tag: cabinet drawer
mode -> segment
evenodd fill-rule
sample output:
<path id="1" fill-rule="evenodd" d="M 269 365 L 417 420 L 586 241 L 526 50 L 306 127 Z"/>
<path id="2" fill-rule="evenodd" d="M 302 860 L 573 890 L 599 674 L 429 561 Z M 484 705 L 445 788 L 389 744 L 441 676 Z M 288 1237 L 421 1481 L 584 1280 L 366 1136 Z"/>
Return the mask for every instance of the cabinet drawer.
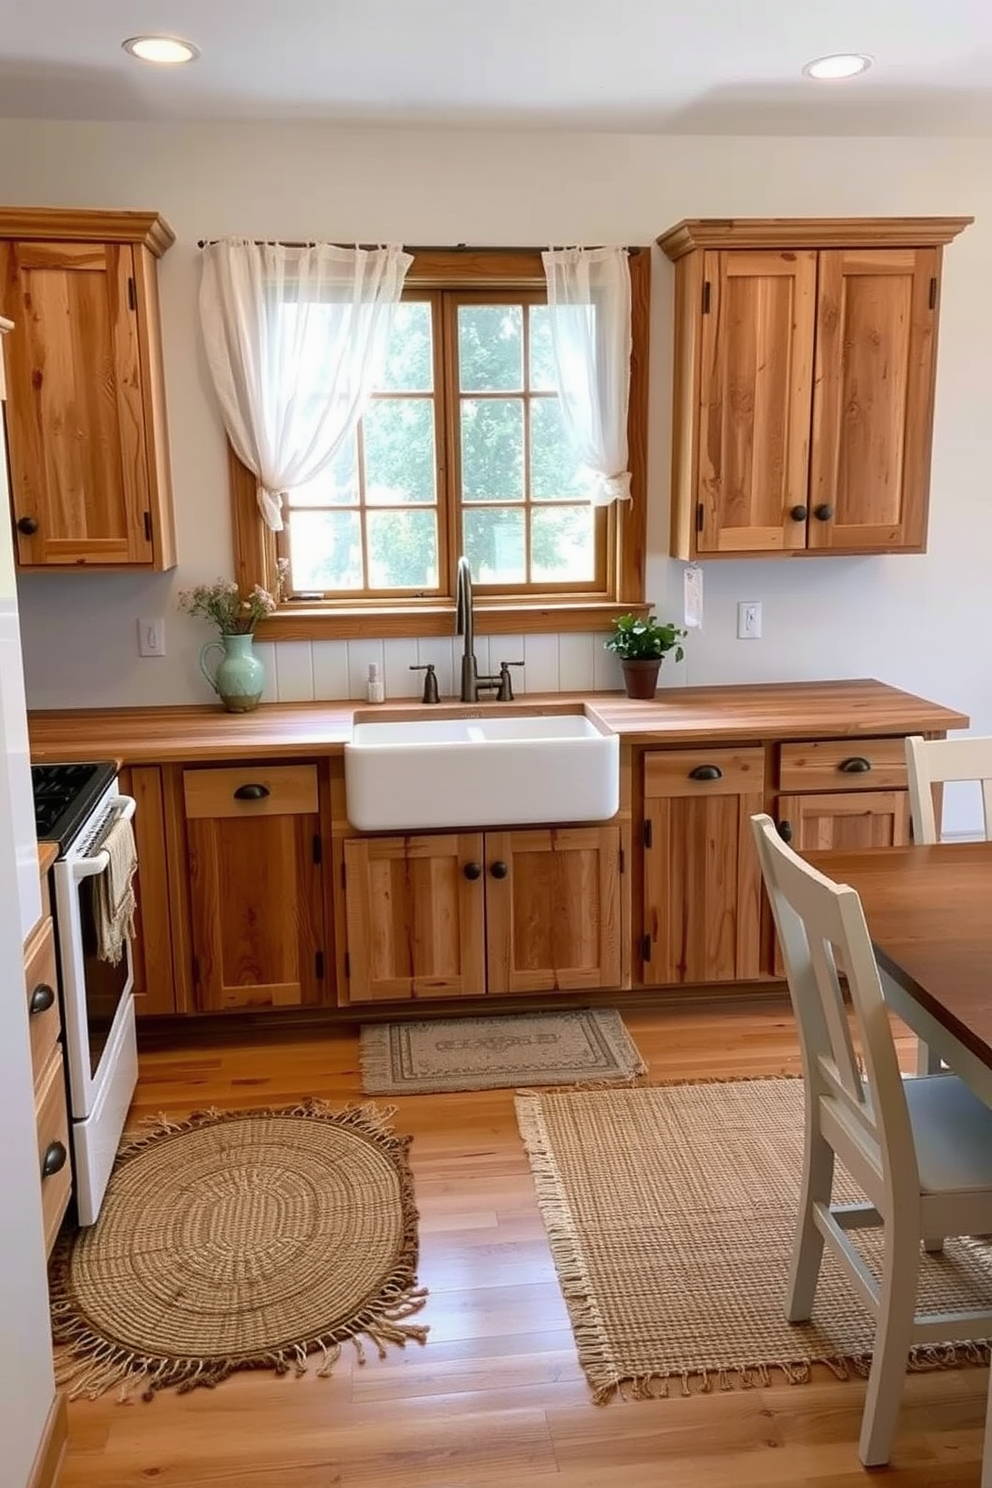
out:
<path id="1" fill-rule="evenodd" d="M 186 770 L 183 774 L 186 819 L 279 815 L 312 814 L 318 812 L 318 781 L 316 764 Z"/>
<path id="2" fill-rule="evenodd" d="M 903 738 L 861 738 L 781 745 L 779 784 L 782 791 L 802 791 L 903 789 L 907 787 L 905 744 Z"/>
<path id="3" fill-rule="evenodd" d="M 33 1078 L 36 1087 L 59 1037 L 60 1029 L 60 1018 L 53 920 L 49 917 L 39 924 L 25 950 L 25 984 L 28 1009 Z"/>
<path id="4" fill-rule="evenodd" d="M 39 1172 L 41 1176 L 41 1186 L 46 1252 L 50 1252 L 71 1194 L 71 1168 L 69 1160 L 69 1133 L 61 1046 L 56 1046 L 36 1088 L 36 1111 Z M 46 1160 L 55 1170 L 45 1177 Z"/>
<path id="5" fill-rule="evenodd" d="M 651 798 L 697 795 L 732 795 L 761 792 L 764 784 L 764 750 L 761 746 L 736 749 L 722 747 L 709 750 L 698 746 L 691 749 L 667 751 L 652 751 L 645 756 L 644 796 Z"/>

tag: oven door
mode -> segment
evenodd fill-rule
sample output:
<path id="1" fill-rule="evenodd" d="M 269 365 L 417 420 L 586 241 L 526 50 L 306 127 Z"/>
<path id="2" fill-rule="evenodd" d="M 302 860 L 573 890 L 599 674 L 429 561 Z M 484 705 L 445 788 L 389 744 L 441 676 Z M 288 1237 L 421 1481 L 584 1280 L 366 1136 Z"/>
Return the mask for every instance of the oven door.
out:
<path id="1" fill-rule="evenodd" d="M 79 1121 L 91 1117 L 101 1104 L 101 1097 L 114 1080 L 114 1064 L 127 1023 L 133 1024 L 132 1002 L 133 970 L 130 942 L 126 941 L 123 954 L 116 967 L 97 955 L 97 886 L 101 875 L 109 869 L 109 854 L 98 850 L 87 856 L 69 855 L 55 864 L 54 872 L 68 1071 L 72 1116 Z M 117 817 L 129 818 L 135 813 L 135 802 L 132 797 L 114 795 L 108 804 Z"/>

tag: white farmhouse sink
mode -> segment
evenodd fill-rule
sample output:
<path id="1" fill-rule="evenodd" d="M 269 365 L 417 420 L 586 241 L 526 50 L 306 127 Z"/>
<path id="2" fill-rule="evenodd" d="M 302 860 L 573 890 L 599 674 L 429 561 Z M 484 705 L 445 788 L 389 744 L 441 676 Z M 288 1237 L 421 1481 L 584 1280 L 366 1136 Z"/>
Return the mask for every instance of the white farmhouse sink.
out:
<path id="1" fill-rule="evenodd" d="M 603 732 L 582 713 L 538 717 L 488 714 L 484 716 L 357 722 L 344 749 L 347 814 L 351 825 L 362 831 L 415 830 L 603 820 L 613 817 L 619 806 L 619 737 Z"/>

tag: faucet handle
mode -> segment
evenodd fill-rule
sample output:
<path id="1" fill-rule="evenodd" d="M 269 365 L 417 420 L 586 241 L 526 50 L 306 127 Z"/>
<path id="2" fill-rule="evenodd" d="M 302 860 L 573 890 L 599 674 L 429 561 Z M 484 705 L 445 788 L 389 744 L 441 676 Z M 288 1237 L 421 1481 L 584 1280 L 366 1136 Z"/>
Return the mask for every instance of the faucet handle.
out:
<path id="1" fill-rule="evenodd" d="M 524 660 L 510 662 L 502 660 L 499 664 L 500 668 L 499 683 L 497 694 L 497 702 L 512 702 L 514 697 L 509 667 L 524 667 Z"/>
<path id="2" fill-rule="evenodd" d="M 440 702 L 438 684 L 434 664 L 430 663 L 417 666 L 411 666 L 410 670 L 418 671 L 423 670 L 425 673 L 422 700 L 423 704 L 435 704 Z"/>

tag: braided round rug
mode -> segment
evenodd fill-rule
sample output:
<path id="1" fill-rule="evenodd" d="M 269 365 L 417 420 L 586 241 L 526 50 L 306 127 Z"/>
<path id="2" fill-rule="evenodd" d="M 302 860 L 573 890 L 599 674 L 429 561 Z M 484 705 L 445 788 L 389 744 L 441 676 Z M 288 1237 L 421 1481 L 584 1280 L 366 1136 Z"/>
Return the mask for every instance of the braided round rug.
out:
<path id="1" fill-rule="evenodd" d="M 386 1345 L 425 1340 L 427 1328 L 405 1321 L 423 1305 L 426 1293 L 416 1285 L 417 1219 L 407 1153 L 410 1139 L 395 1134 L 373 1104 L 336 1111 L 318 1101 L 281 1110 L 196 1113 L 181 1124 L 163 1121 L 121 1149 L 97 1224 L 62 1240 L 53 1257 L 51 1291 L 57 1379 L 71 1396 L 99 1394 L 119 1384 L 123 1398 L 172 1386 L 215 1385 L 235 1371 L 252 1367 L 304 1373 L 310 1353 L 321 1354 L 319 1374 L 329 1373 L 344 1341 L 351 1338 L 363 1362 L 365 1338 L 384 1356 Z"/>

